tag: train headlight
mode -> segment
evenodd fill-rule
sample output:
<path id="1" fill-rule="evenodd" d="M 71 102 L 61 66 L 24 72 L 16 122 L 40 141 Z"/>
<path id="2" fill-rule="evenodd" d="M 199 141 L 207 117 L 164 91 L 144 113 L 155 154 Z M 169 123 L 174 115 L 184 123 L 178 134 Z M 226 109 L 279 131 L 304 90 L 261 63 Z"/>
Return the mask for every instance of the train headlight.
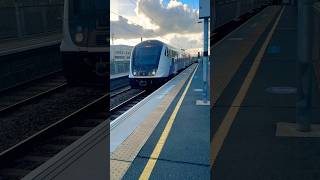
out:
<path id="1" fill-rule="evenodd" d="M 154 69 L 152 72 L 152 75 L 155 75 L 156 73 L 156 71 Z"/>
<path id="2" fill-rule="evenodd" d="M 75 34 L 75 39 L 77 43 L 79 43 L 83 41 L 84 40 L 84 36 L 83 33 L 79 33 L 81 32 Z"/>

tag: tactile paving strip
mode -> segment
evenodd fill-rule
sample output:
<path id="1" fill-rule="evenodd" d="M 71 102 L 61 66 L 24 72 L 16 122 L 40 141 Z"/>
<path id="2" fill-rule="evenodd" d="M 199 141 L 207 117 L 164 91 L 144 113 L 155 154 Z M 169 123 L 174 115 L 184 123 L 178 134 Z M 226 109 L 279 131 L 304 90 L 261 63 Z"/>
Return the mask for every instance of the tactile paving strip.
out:
<path id="1" fill-rule="evenodd" d="M 113 180 L 118 180 L 122 178 L 129 167 L 131 163 L 131 162 L 120 161 L 118 160 L 112 160 L 111 158 L 110 163 L 110 171 L 111 173 L 110 178 L 111 180 L 115 179 Z"/>

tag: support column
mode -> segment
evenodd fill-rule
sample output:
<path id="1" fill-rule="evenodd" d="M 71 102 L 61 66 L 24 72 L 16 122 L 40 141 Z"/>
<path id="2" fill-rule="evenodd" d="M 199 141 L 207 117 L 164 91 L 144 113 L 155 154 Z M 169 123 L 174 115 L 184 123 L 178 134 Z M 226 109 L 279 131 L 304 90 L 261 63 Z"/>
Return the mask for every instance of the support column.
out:
<path id="1" fill-rule="evenodd" d="M 313 20 L 312 15 L 312 7 L 314 0 L 298 0 L 298 22 L 297 29 L 298 27 L 297 35 L 298 39 L 297 44 L 298 53 L 297 51 L 297 87 L 298 85 L 296 108 L 296 119 L 297 127 L 296 127 L 298 131 L 307 132 L 311 130 L 310 126 L 311 122 L 312 102 L 312 73 L 313 69 L 312 64 L 312 24 Z"/>
<path id="2" fill-rule="evenodd" d="M 202 60 L 203 66 L 203 99 L 204 103 L 208 103 L 209 99 L 208 94 L 208 60 L 208 33 L 209 27 L 208 29 L 209 22 L 209 18 L 204 18 L 204 43 L 203 62 Z"/>

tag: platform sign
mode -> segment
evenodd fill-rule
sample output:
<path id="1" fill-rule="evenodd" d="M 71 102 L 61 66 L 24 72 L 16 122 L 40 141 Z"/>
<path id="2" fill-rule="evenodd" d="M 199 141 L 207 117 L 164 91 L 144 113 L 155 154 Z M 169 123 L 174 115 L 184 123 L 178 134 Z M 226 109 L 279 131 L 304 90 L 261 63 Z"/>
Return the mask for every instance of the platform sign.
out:
<path id="1" fill-rule="evenodd" d="M 205 18 L 209 18 L 210 16 L 210 0 L 199 0 L 199 19 Z"/>

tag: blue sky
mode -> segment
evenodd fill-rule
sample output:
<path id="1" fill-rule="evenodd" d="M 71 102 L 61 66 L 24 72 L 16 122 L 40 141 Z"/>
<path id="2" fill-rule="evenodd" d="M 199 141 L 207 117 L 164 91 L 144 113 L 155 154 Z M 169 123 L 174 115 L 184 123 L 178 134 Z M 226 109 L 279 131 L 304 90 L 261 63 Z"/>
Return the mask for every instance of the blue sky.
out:
<path id="1" fill-rule="evenodd" d="M 194 9 L 198 9 L 199 5 L 199 0 L 180 0 L 178 1 L 185 3 L 183 4 L 187 4 Z M 163 1 L 166 5 L 169 1 L 170 0 L 163 0 Z"/>

